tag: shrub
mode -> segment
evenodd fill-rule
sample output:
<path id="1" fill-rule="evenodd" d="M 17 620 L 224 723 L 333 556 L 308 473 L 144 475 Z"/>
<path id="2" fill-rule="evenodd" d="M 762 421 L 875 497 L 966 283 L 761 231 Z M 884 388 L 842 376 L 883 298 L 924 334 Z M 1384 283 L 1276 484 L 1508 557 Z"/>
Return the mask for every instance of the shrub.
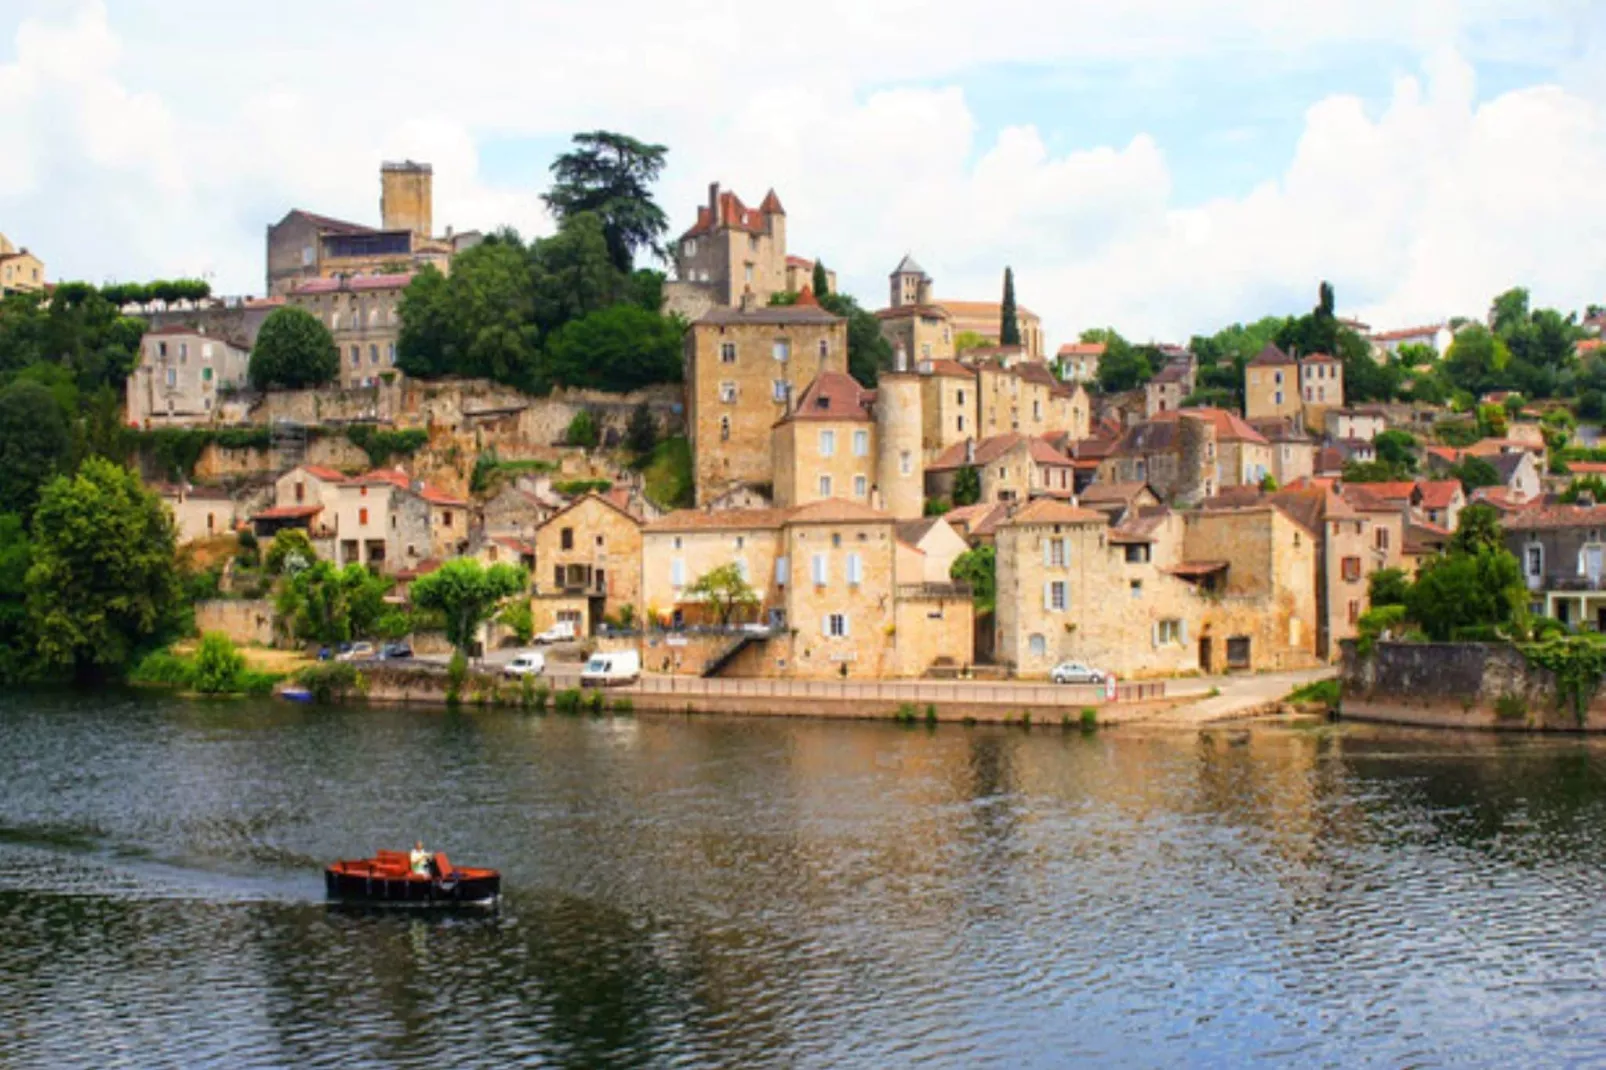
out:
<path id="1" fill-rule="evenodd" d="M 193 666 L 189 660 L 165 650 L 159 650 L 145 656 L 135 667 L 129 675 L 130 682 L 141 685 L 180 688 L 187 689 L 191 687 L 193 676 Z"/>
<path id="2" fill-rule="evenodd" d="M 1081 729 L 1085 732 L 1093 731 L 1098 725 L 1098 717 L 1097 710 L 1092 707 L 1084 707 L 1080 712 L 1079 716 Z"/>
<path id="3" fill-rule="evenodd" d="M 533 616 L 529 601 L 521 599 L 509 603 L 499 614 L 499 621 L 511 629 L 520 645 L 527 645 L 534 635 Z"/>
<path id="4" fill-rule="evenodd" d="M 1495 712 L 1498 720 L 1525 720 L 1528 713 L 1528 705 L 1526 700 L 1523 696 L 1515 694 L 1508 694 L 1497 697 L 1495 704 Z"/>
<path id="5" fill-rule="evenodd" d="M 914 724 L 917 718 L 917 707 L 912 703 L 905 702 L 900 705 L 893 715 L 893 719 L 900 724 Z"/>
<path id="6" fill-rule="evenodd" d="M 1341 697 L 1341 684 L 1336 678 L 1311 682 L 1298 688 L 1287 696 L 1287 701 L 1293 703 L 1319 703 L 1331 710 L 1338 707 Z"/>
<path id="7" fill-rule="evenodd" d="M 454 650 L 448 665 L 446 701 L 449 706 L 456 706 L 460 699 L 462 686 L 468 676 L 468 667 L 467 660 L 461 650 Z"/>
<path id="8" fill-rule="evenodd" d="M 583 694 L 579 688 L 569 688 L 558 692 L 554 699 L 554 707 L 557 713 L 574 716 L 580 714 L 583 698 Z"/>
<path id="9" fill-rule="evenodd" d="M 295 678 L 298 683 L 309 690 L 316 701 L 327 704 L 343 702 L 354 693 L 362 693 L 367 683 L 353 664 L 346 662 L 326 662 L 302 669 Z"/>
<path id="10" fill-rule="evenodd" d="M 572 419 L 565 433 L 564 440 L 566 445 L 590 449 L 596 447 L 600 441 L 600 429 L 594 415 L 588 410 L 581 410 Z"/>
<path id="11" fill-rule="evenodd" d="M 928 725 L 934 725 L 938 723 L 938 717 L 936 708 L 934 704 L 928 704 L 925 713 L 925 720 Z"/>
<path id="12" fill-rule="evenodd" d="M 246 668 L 245 660 L 228 637 L 220 632 L 209 632 L 203 637 L 196 657 L 192 682 L 193 689 L 204 694 L 236 693 L 243 690 L 243 678 Z"/>
<path id="13" fill-rule="evenodd" d="M 578 497 L 594 491 L 604 493 L 611 489 L 613 485 L 610 480 L 602 479 L 583 479 L 577 480 L 554 482 L 551 487 L 556 493 L 571 497 Z"/>
<path id="14" fill-rule="evenodd" d="M 594 717 L 601 716 L 604 711 L 605 705 L 605 697 L 602 690 L 591 690 L 587 696 L 587 707 L 590 713 Z"/>
<path id="15" fill-rule="evenodd" d="M 379 468 L 394 456 L 410 456 L 428 443 L 428 431 L 416 428 L 398 430 L 378 427 L 370 424 L 354 424 L 346 429 L 345 433 L 348 440 L 366 453 L 372 465 Z"/>

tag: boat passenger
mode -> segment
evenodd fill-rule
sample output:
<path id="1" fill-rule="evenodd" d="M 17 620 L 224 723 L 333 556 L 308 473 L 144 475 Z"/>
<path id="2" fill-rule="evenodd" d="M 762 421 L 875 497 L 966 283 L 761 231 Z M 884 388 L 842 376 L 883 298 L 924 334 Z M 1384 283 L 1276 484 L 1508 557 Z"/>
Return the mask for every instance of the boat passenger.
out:
<path id="1" fill-rule="evenodd" d="M 413 874 L 420 875 L 428 875 L 431 857 L 424 849 L 421 841 L 417 841 L 410 855 L 410 867 Z"/>

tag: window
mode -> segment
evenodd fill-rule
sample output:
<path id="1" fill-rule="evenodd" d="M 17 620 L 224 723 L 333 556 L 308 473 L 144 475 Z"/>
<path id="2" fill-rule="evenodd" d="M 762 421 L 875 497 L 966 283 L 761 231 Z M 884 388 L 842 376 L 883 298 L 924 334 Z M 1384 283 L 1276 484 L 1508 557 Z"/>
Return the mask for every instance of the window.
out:
<path id="1" fill-rule="evenodd" d="M 159 356 L 165 358 L 168 354 L 167 344 L 164 342 L 158 342 L 157 347 Z"/>
<path id="2" fill-rule="evenodd" d="M 296 503 L 301 504 L 305 498 L 305 484 L 299 481 L 295 484 L 294 491 L 294 496 Z"/>
<path id="3" fill-rule="evenodd" d="M 361 508 L 359 511 L 359 526 L 366 526 L 369 521 L 369 513 L 367 508 Z"/>
<path id="4" fill-rule="evenodd" d="M 682 549 L 683 542 L 680 536 L 675 536 L 672 541 L 673 549 L 678 550 Z"/>
<path id="5" fill-rule="evenodd" d="M 1148 563 L 1151 558 L 1151 547 L 1147 544 L 1130 544 L 1125 547 L 1125 563 Z"/>
<path id="6" fill-rule="evenodd" d="M 861 584 L 863 579 L 862 558 L 858 553 L 850 553 L 847 557 L 847 581 L 850 586 L 857 586 Z"/>
<path id="7" fill-rule="evenodd" d="M 209 367 L 202 368 L 201 378 L 204 383 L 210 383 L 213 378 L 213 369 Z"/>
<path id="8" fill-rule="evenodd" d="M 353 344 L 350 348 L 350 356 L 351 366 L 354 368 L 360 367 L 361 363 L 360 345 Z"/>
<path id="9" fill-rule="evenodd" d="M 722 363 L 735 363 L 737 358 L 737 348 L 735 342 L 722 342 L 720 351 Z"/>
<path id="10" fill-rule="evenodd" d="M 739 550 L 743 549 L 745 544 L 745 538 L 742 536 L 736 536 L 734 540 L 735 549 Z M 598 544 L 601 545 L 601 537 L 599 536 Z"/>
<path id="11" fill-rule="evenodd" d="M 865 430 L 854 430 L 852 439 L 853 456 L 858 457 L 867 457 L 869 452 L 869 432 Z"/>
<path id="12" fill-rule="evenodd" d="M 1274 404 L 1278 405 L 1282 405 L 1284 396 L 1282 391 L 1276 391 L 1274 395 Z"/>
<path id="13" fill-rule="evenodd" d="M 1279 371 L 1274 373 L 1274 383 L 1280 386 L 1283 382 L 1283 373 Z M 1281 396 L 1279 392 L 1279 401 Z"/>
<path id="14" fill-rule="evenodd" d="M 1351 582 L 1358 581 L 1361 577 L 1361 562 L 1359 557 L 1344 557 L 1341 562 L 1342 576 L 1345 581 Z"/>
<path id="15" fill-rule="evenodd" d="M 166 375 L 166 383 L 169 388 L 175 388 L 177 384 L 177 369 L 168 367 Z"/>
<path id="16" fill-rule="evenodd" d="M 783 587 L 789 582 L 790 564 L 789 557 L 781 556 L 776 559 L 775 567 L 776 579 L 777 585 Z"/>
<path id="17" fill-rule="evenodd" d="M 1033 420 L 1041 420 L 1041 404 L 1040 400 L 1033 399 Z"/>
<path id="18" fill-rule="evenodd" d="M 1389 547 L 1389 530 L 1385 527 L 1378 527 L 1375 532 L 1375 545 L 1378 550 L 1387 550 Z"/>
<path id="19" fill-rule="evenodd" d="M 213 343 L 203 343 L 202 348 L 202 356 L 203 360 L 210 361 L 213 356 Z"/>
<path id="20" fill-rule="evenodd" d="M 684 560 L 678 558 L 671 560 L 671 583 L 673 587 L 678 588 L 683 587 L 685 583 L 685 573 Z"/>
<path id="21" fill-rule="evenodd" d="M 695 256 L 697 251 L 697 244 L 695 239 L 689 239 L 683 243 L 683 254 L 688 257 Z"/>
<path id="22" fill-rule="evenodd" d="M 847 614 L 833 613 L 826 616 L 823 630 L 826 636 L 834 638 L 846 637 L 850 634 Z"/>
<path id="23" fill-rule="evenodd" d="M 860 475 L 854 477 L 854 493 L 857 498 L 866 498 L 868 494 L 868 484 L 867 477 Z"/>
<path id="24" fill-rule="evenodd" d="M 390 365 L 394 365 L 396 362 L 396 343 L 389 343 L 387 349 L 387 360 Z"/>
<path id="25" fill-rule="evenodd" d="M 822 430 L 819 434 L 819 455 L 822 457 L 832 457 L 834 454 L 835 440 L 835 432 L 832 430 Z"/>
<path id="26" fill-rule="evenodd" d="M 825 554 L 815 553 L 811 559 L 811 579 L 815 586 L 825 586 L 828 581 L 828 566 Z"/>
<path id="27" fill-rule="evenodd" d="M 832 477 L 829 475 L 821 475 L 818 479 L 818 489 L 820 498 L 828 498 L 832 496 Z"/>
<path id="28" fill-rule="evenodd" d="M 1526 565 L 1526 571 L 1529 576 L 1536 577 L 1542 575 L 1543 567 L 1543 554 L 1542 547 L 1538 545 L 1527 546 L 1525 555 Z"/>
<path id="29" fill-rule="evenodd" d="M 1067 564 L 1068 550 L 1068 539 L 1061 537 L 1045 540 L 1045 564 L 1051 567 L 1063 567 Z"/>
<path id="30" fill-rule="evenodd" d="M 784 339 L 779 339 L 774 342 L 772 351 L 773 357 L 776 361 L 785 362 L 790 358 L 790 342 Z"/>
<path id="31" fill-rule="evenodd" d="M 931 343 L 927 342 L 921 344 L 921 355 L 923 359 L 930 359 L 932 356 L 932 348 Z"/>
<path id="32" fill-rule="evenodd" d="M 1184 641 L 1182 637 L 1182 624 L 1180 620 L 1172 619 L 1157 621 L 1156 630 L 1156 645 L 1180 644 Z"/>
<path id="33" fill-rule="evenodd" d="M 965 419 L 964 415 L 959 415 L 957 418 L 957 429 L 960 433 L 965 431 Z"/>
<path id="34" fill-rule="evenodd" d="M 330 326 L 331 330 L 338 330 L 340 327 L 340 314 L 337 310 L 331 313 L 331 319 Z"/>
<path id="35" fill-rule="evenodd" d="M 737 397 L 737 387 L 735 382 L 731 381 L 720 382 L 719 391 L 719 397 L 721 402 L 725 404 L 735 404 Z"/>
<path id="36" fill-rule="evenodd" d="M 818 343 L 818 356 L 823 359 L 829 356 L 830 349 L 829 340 L 821 338 Z"/>
<path id="37" fill-rule="evenodd" d="M 370 344 L 369 349 L 369 360 L 370 364 L 377 365 L 379 361 L 379 350 L 377 344 Z"/>
<path id="38" fill-rule="evenodd" d="M 1361 613 L 1359 600 L 1350 600 L 1348 603 L 1348 620 L 1351 625 L 1357 624 Z"/>
<path id="39" fill-rule="evenodd" d="M 908 450 L 902 450 L 900 453 L 900 472 L 903 476 L 912 474 L 912 453 Z"/>
<path id="40" fill-rule="evenodd" d="M 181 342 L 179 345 L 179 359 L 181 364 L 187 363 L 187 343 Z"/>
<path id="41" fill-rule="evenodd" d="M 965 404 L 965 391 L 961 389 L 956 391 L 956 404 L 962 406 Z"/>
<path id="42" fill-rule="evenodd" d="M 560 548 L 563 550 L 572 550 L 574 547 L 574 530 L 571 528 L 563 528 L 560 532 Z"/>
<path id="43" fill-rule="evenodd" d="M 720 437 L 721 441 L 728 441 L 731 434 L 731 422 L 729 416 L 722 416 L 720 419 Z"/>
<path id="44" fill-rule="evenodd" d="M 772 400 L 778 403 L 784 403 L 788 399 L 790 392 L 789 384 L 784 380 L 774 380 L 772 383 Z"/>
<path id="45" fill-rule="evenodd" d="M 1057 612 L 1066 611 L 1068 600 L 1067 584 L 1063 581 L 1051 581 L 1045 585 L 1045 609 Z"/>
<path id="46" fill-rule="evenodd" d="M 1033 634 L 1029 637 L 1028 644 L 1030 654 L 1035 657 L 1042 657 L 1046 655 L 1046 640 L 1044 636 L 1040 634 Z"/>
<path id="47" fill-rule="evenodd" d="M 442 526 L 450 529 L 453 525 L 453 513 L 449 510 L 443 510 L 441 518 Z"/>

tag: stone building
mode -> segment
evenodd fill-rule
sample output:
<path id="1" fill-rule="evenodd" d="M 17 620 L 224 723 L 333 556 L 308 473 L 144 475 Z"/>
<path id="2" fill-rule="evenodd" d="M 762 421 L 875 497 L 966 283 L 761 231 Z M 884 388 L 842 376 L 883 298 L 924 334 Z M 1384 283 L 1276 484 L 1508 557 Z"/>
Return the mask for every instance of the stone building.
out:
<path id="1" fill-rule="evenodd" d="M 879 310 L 875 313 L 882 333 L 895 353 L 905 354 L 911 362 L 946 361 L 954 357 L 954 338 L 949 313 L 939 305 L 906 305 Z"/>
<path id="2" fill-rule="evenodd" d="M 813 289 L 815 261 L 806 258 L 788 255 L 785 259 L 785 291 L 799 294 L 805 288 Z M 836 271 L 827 268 L 825 272 L 826 278 L 826 293 L 834 294 L 838 292 Z"/>
<path id="3" fill-rule="evenodd" d="M 741 304 L 744 295 L 750 295 L 757 306 L 766 305 L 771 296 L 788 290 L 786 214 L 775 192 L 771 189 L 757 208 L 749 209 L 734 192 L 721 191 L 718 182 L 709 186 L 709 204 L 699 207 L 695 223 L 677 239 L 672 250 L 676 279 L 672 287 L 699 292 L 709 305 L 730 307 Z M 672 292 L 668 294 L 672 305 L 683 301 Z"/>
<path id="4" fill-rule="evenodd" d="M 402 294 L 414 276 L 410 273 L 318 278 L 298 284 L 288 292 L 287 303 L 310 312 L 329 328 L 341 357 L 340 381 L 349 388 L 374 386 L 385 377 L 399 376 L 395 368 L 401 321 L 399 308 Z"/>
<path id="5" fill-rule="evenodd" d="M 450 226 L 442 236 L 432 236 L 432 169 L 428 163 L 386 162 L 381 167 L 381 227 L 375 228 L 297 209 L 266 229 L 266 282 L 268 294 L 285 294 L 309 280 L 344 275 L 398 274 L 431 265 L 448 272 L 452 255 L 479 242 L 478 232 L 454 233 Z"/>
<path id="6" fill-rule="evenodd" d="M 1285 669 L 1315 665 L 1315 544 L 1290 517 L 1270 506 L 1213 512 L 1159 513 L 1113 528 L 1104 513 L 1047 498 L 1023 506 L 997 528 L 998 588 L 995 655 L 1023 677 L 1045 677 L 1056 663 L 1072 658 L 1125 677 L 1203 671 Z"/>
<path id="7" fill-rule="evenodd" d="M 1535 615 L 1555 619 L 1572 627 L 1597 632 L 1606 632 L 1606 506 L 1585 500 L 1577 504 L 1536 507 L 1506 518 L 1502 524 L 1506 546 L 1518 560 L 1529 597 L 1529 610 Z"/>
<path id="8" fill-rule="evenodd" d="M 738 483 L 771 486 L 774 481 L 771 447 L 771 428 L 788 412 L 791 400 L 818 375 L 847 372 L 847 322 L 824 310 L 807 290 L 794 306 L 762 307 L 751 301 L 738 308 L 713 307 L 691 325 L 686 334 L 686 395 L 697 502 L 700 506 Z"/>
<path id="9" fill-rule="evenodd" d="M 1145 416 L 1151 418 L 1161 413 L 1181 409 L 1184 401 L 1193 391 L 1195 378 L 1194 366 L 1190 360 L 1170 361 L 1145 384 Z"/>
<path id="10" fill-rule="evenodd" d="M 9 241 L 4 234 L 0 232 L 0 296 L 17 293 L 43 292 L 46 284 L 45 264 L 25 247 L 18 248 Z"/>
<path id="11" fill-rule="evenodd" d="M 1319 353 L 1297 358 L 1283 351 L 1273 343 L 1269 344 L 1245 366 L 1245 416 L 1252 421 L 1276 418 L 1291 419 L 1299 428 L 1320 432 L 1325 430 L 1327 413 L 1344 407 L 1343 367 L 1341 363 L 1329 355 Z"/>
<path id="12" fill-rule="evenodd" d="M 970 548 L 963 535 L 943 517 L 929 517 L 901 522 L 896 527 L 897 538 L 902 547 L 907 547 L 913 554 L 899 557 L 898 581 L 900 585 L 915 583 L 946 584 L 951 582 L 951 570 L 955 560 Z M 911 567 L 905 568 L 905 561 Z"/>
<path id="13" fill-rule="evenodd" d="M 429 500 L 413 489 L 405 473 L 392 470 L 377 470 L 347 479 L 323 491 L 332 497 L 334 560 L 338 567 L 356 563 L 387 575 L 414 568 L 426 560 L 439 560 L 451 555 L 437 552 Z"/>
<path id="14" fill-rule="evenodd" d="M 922 452 L 926 458 L 933 459 L 954 445 L 976 436 L 978 423 L 977 371 L 952 360 L 919 361 L 917 370 L 921 378 L 922 422 Z"/>
<path id="15" fill-rule="evenodd" d="M 239 518 L 239 507 L 227 490 L 220 487 L 196 486 L 185 484 L 157 484 L 152 486 L 173 517 L 179 545 L 207 539 L 234 531 Z"/>
<path id="16" fill-rule="evenodd" d="M 1316 441 L 1291 419 L 1264 419 L 1251 422 L 1251 426 L 1267 440 L 1271 450 L 1271 475 L 1280 487 L 1314 476 L 1317 450 Z"/>
<path id="17" fill-rule="evenodd" d="M 250 353 L 249 347 L 237 340 L 209 334 L 202 328 L 176 324 L 148 330 L 141 339 L 139 362 L 125 383 L 125 422 L 138 427 L 204 424 L 218 419 L 220 398 L 247 385 Z"/>
<path id="18" fill-rule="evenodd" d="M 1074 461 L 1045 438 L 1011 433 L 986 438 L 978 442 L 967 440 L 951 447 L 926 466 L 925 489 L 928 498 L 952 500 L 958 473 L 967 468 L 976 469 L 983 503 L 1016 502 L 1043 496 L 1070 498 L 1074 492 Z"/>
<path id="19" fill-rule="evenodd" d="M 1093 383 L 1098 381 L 1099 366 L 1106 349 L 1105 343 L 1080 343 L 1064 343 L 1057 352 L 1056 361 L 1059 378 L 1068 382 Z"/>
<path id="20" fill-rule="evenodd" d="M 947 314 L 946 328 L 954 339 L 967 332 L 978 335 L 989 345 L 999 345 L 1002 322 L 1002 307 L 1000 303 L 934 299 L 932 278 L 907 254 L 890 275 L 889 308 L 876 313 L 883 323 L 896 322 L 903 317 L 886 315 L 904 307 L 927 308 L 934 305 Z M 1044 340 L 1040 316 L 1017 304 L 1016 317 L 1022 346 L 1031 358 L 1040 361 L 1044 360 Z M 914 360 L 924 359 L 918 348 L 910 348 L 910 357 Z M 930 359 L 942 359 L 934 346 Z"/>
<path id="21" fill-rule="evenodd" d="M 481 507 L 481 524 L 486 535 L 492 537 L 512 537 L 533 543 L 538 529 L 557 511 L 557 507 L 533 491 L 520 486 L 506 486 Z"/>
<path id="22" fill-rule="evenodd" d="M 1027 359 L 1010 364 L 991 360 L 977 362 L 977 424 L 983 437 L 1013 431 L 1032 436 L 1065 432 L 1073 442 L 1088 437 L 1091 421 L 1091 401 L 1082 385 L 1061 383 L 1043 362 Z"/>
<path id="23" fill-rule="evenodd" d="M 771 432 L 771 451 L 774 465 L 773 498 L 775 506 L 786 509 L 812 501 L 839 498 L 869 504 L 876 479 L 876 431 L 873 413 L 874 395 L 843 372 L 826 372 L 815 378 L 797 395 L 797 402 L 775 424 Z"/>
<path id="24" fill-rule="evenodd" d="M 642 615 L 642 520 L 607 497 L 593 493 L 576 500 L 541 525 L 535 535 L 534 617 L 536 629 L 543 630 L 557 622 L 573 622 L 579 635 L 591 635 L 605 618 L 619 619 L 626 611 L 634 618 Z"/>
<path id="25" fill-rule="evenodd" d="M 1262 435 L 1234 414 L 1215 408 L 1197 408 L 1159 414 L 1130 428 L 1099 466 L 1098 481 L 1111 483 L 1146 482 L 1164 499 L 1190 504 L 1215 495 L 1220 488 L 1244 485 L 1257 486 L 1273 468 L 1272 447 Z"/>

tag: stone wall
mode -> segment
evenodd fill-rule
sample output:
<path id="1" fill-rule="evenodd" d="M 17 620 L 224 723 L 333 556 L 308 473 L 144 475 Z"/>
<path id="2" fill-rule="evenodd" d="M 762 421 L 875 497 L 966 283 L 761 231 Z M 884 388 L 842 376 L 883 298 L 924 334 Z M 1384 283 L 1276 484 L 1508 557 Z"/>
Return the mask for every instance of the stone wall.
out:
<path id="1" fill-rule="evenodd" d="M 270 646 L 274 643 L 276 613 L 270 600 L 235 600 L 219 599 L 197 602 L 194 607 L 197 630 L 202 633 L 221 632 L 237 644 L 255 644 Z"/>
<path id="2" fill-rule="evenodd" d="M 1347 719 L 1435 727 L 1546 731 L 1606 731 L 1606 692 L 1598 693 L 1587 709 L 1582 727 L 1570 707 L 1558 708 L 1554 675 L 1547 669 L 1530 665 L 1520 651 L 1507 644 L 1463 643 L 1376 643 L 1370 655 L 1361 656 L 1354 641 L 1344 641 L 1341 675 L 1344 691 L 1340 715 Z"/>

